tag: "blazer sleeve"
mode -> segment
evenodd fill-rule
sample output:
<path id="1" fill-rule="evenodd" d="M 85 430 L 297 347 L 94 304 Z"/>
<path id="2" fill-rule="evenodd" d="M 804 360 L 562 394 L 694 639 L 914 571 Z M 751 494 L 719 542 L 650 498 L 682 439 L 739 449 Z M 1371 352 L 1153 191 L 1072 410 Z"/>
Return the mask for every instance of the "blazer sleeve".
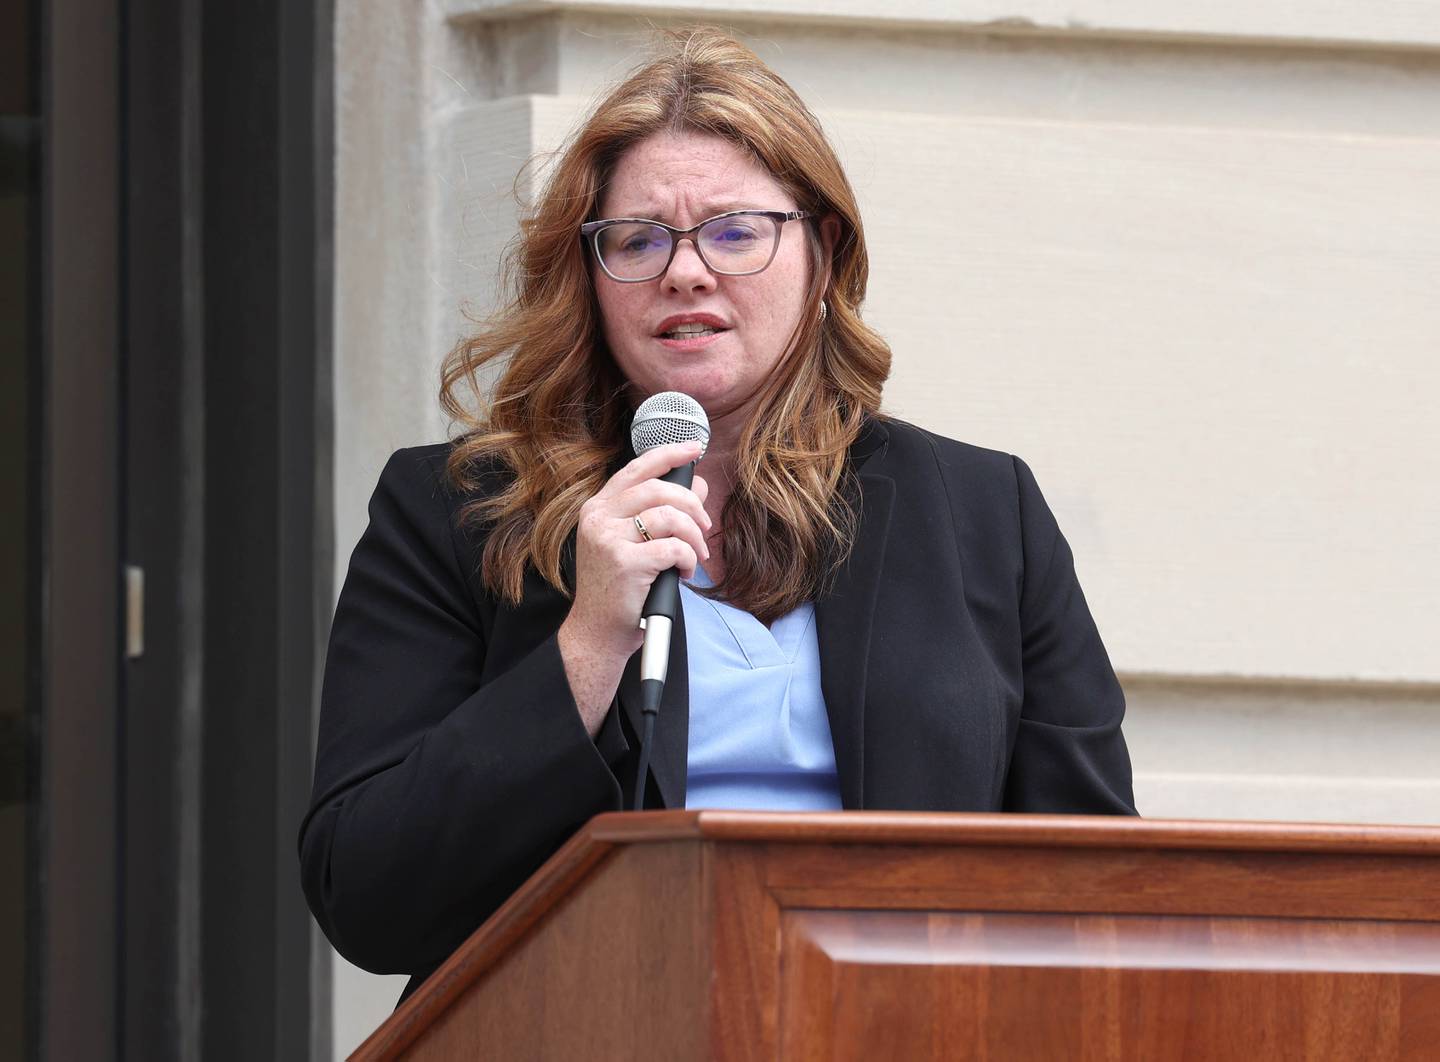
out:
<path id="1" fill-rule="evenodd" d="M 369 507 L 370 524 L 355 549 L 334 618 L 325 669 L 312 801 L 299 835 L 303 885 L 311 910 L 337 950 L 354 964 L 376 973 L 414 972 L 433 966 L 452 951 L 573 832 L 595 813 L 620 807 L 620 789 L 608 764 L 586 731 L 573 699 L 553 632 L 501 672 L 486 667 L 486 629 L 492 629 L 496 604 L 470 591 L 451 528 L 451 511 L 435 460 L 416 450 L 397 452 L 385 467 Z"/>
<path id="2" fill-rule="evenodd" d="M 1006 783 L 1004 807 L 1010 811 L 1135 814 L 1129 754 L 1121 730 L 1125 699 L 1075 574 L 1072 554 L 1027 464 L 1013 457 L 1018 488 L 1023 573 L 1020 597 L 1023 704 Z"/>

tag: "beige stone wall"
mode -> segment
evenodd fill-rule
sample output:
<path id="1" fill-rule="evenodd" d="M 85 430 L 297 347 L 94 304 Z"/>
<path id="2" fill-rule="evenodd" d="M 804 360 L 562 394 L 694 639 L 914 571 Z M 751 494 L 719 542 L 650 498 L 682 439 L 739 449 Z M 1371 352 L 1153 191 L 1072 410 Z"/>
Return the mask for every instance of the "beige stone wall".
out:
<path id="1" fill-rule="evenodd" d="M 968 0 L 845 0 L 820 6 L 799 0 L 690 0 L 684 8 L 733 27 L 798 88 L 827 125 L 860 196 L 873 254 L 868 317 L 897 353 L 888 408 L 935 431 L 1021 454 L 1033 467 L 1072 543 L 1088 597 L 1127 688 L 1140 809 L 1158 816 L 1440 822 L 1440 774 L 1440 431 L 1434 411 L 1440 380 L 1440 6 L 1409 2 L 1015 2 Z M 439 359 L 465 326 L 459 307 L 492 305 L 499 253 L 514 231 L 520 165 L 557 145 L 598 89 L 625 71 L 675 8 L 659 3 L 341 0 L 337 38 L 337 543 L 342 563 L 363 527 L 365 499 L 393 447 L 444 437 L 433 399 Z M 400 986 L 338 966 L 336 982 L 336 1051 L 345 1052 L 387 1012 Z"/>

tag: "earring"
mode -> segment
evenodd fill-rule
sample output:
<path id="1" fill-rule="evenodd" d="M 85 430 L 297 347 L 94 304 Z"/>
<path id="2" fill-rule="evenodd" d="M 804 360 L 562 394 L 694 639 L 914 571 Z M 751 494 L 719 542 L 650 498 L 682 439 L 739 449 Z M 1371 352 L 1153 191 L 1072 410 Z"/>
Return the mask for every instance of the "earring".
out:
<path id="1" fill-rule="evenodd" d="M 820 322 L 824 322 L 828 316 L 829 313 L 827 304 L 823 298 L 820 304 L 818 319 Z"/>

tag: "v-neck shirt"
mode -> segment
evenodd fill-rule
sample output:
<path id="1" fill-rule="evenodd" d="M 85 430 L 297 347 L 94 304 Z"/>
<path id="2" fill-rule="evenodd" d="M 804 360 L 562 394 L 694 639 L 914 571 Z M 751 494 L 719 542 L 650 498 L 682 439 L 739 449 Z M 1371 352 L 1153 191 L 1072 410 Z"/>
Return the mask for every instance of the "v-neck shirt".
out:
<path id="1" fill-rule="evenodd" d="M 822 691 L 818 638 L 813 605 L 807 602 L 767 627 L 748 612 L 694 591 L 714 585 L 701 567 L 690 584 L 681 583 L 689 677 L 689 724 L 686 807 L 782 810 L 834 810 L 842 808 L 832 736 Z"/>

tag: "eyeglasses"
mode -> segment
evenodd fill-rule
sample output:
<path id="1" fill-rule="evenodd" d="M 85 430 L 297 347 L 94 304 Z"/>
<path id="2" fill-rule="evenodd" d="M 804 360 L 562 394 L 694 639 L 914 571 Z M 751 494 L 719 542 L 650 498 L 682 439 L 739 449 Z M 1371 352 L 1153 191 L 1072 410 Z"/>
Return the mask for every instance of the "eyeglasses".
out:
<path id="1" fill-rule="evenodd" d="M 775 258 L 783 223 L 813 216 L 805 211 L 736 210 L 718 215 L 684 230 L 654 220 L 631 218 L 597 220 L 580 225 L 581 239 L 588 239 L 604 272 L 615 281 L 629 283 L 653 280 L 668 271 L 681 239 L 690 239 L 702 261 L 712 273 L 729 276 L 749 275 L 763 271 Z"/>

